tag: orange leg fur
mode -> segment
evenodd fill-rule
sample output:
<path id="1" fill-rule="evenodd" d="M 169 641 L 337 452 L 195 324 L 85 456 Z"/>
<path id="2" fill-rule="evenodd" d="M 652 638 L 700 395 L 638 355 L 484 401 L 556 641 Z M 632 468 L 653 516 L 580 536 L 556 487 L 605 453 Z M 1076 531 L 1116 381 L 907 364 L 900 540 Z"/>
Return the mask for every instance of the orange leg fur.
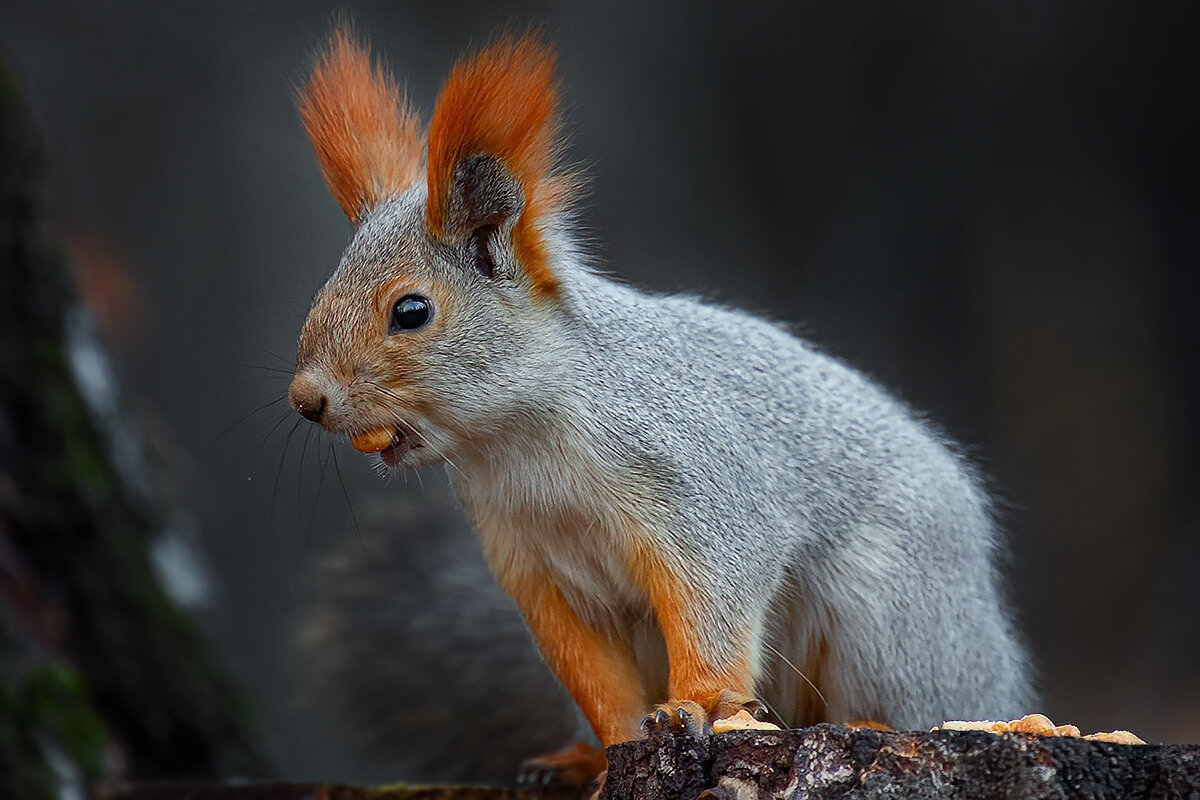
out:
<path id="1" fill-rule="evenodd" d="M 525 616 L 546 660 L 569 691 L 585 715 L 604 747 L 638 737 L 637 722 L 646 705 L 642 682 L 631 654 L 623 644 L 603 635 L 585 623 L 568 603 L 557 586 L 544 573 L 501 580 Z"/>
<path id="2" fill-rule="evenodd" d="M 704 644 L 713 641 L 722 634 L 705 627 L 707 600 L 700 596 L 700 590 L 686 579 L 695 575 L 686 568 L 671 567 L 655 552 L 641 550 L 635 553 L 631 564 L 635 581 L 645 590 L 655 610 L 664 639 L 669 661 L 668 701 L 646 718 L 645 726 L 649 729 L 673 725 L 692 728 L 697 732 L 710 726 L 713 720 L 725 718 L 744 708 L 757 712 L 762 706 L 753 696 L 754 680 L 751 655 L 753 644 L 749 634 L 741 642 L 725 642 L 725 655 Z"/>

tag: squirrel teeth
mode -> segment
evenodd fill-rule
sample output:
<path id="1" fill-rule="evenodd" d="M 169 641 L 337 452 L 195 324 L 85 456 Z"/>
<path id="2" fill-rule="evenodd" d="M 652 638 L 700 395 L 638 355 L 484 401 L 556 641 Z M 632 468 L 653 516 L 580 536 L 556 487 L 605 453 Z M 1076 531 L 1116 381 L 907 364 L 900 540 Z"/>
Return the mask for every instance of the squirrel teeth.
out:
<path id="1" fill-rule="evenodd" d="M 360 452 L 371 453 L 382 451 L 392 445 L 396 438 L 395 429 L 390 427 L 379 427 L 350 437 L 351 445 Z"/>

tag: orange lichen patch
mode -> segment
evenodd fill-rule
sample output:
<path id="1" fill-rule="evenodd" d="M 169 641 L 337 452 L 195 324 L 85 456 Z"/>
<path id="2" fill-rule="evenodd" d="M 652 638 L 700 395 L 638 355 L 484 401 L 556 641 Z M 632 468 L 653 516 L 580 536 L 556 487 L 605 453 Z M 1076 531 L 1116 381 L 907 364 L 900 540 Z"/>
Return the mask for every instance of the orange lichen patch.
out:
<path id="1" fill-rule="evenodd" d="M 890 731 L 894 730 L 890 725 L 876 720 L 864 719 L 859 720 L 855 720 L 845 723 L 846 727 L 853 729 L 867 729 L 883 731 Z"/>
<path id="2" fill-rule="evenodd" d="M 712 728 L 714 733 L 722 733 L 737 730 L 781 730 L 778 725 L 756 719 L 746 710 L 742 709 L 730 717 L 713 721 Z"/>
<path id="3" fill-rule="evenodd" d="M 1147 743 L 1136 735 L 1124 730 L 1117 730 L 1112 732 L 1096 733 L 1087 735 L 1082 738 L 1092 741 L 1098 741 L 1119 744 L 1142 745 Z"/>
<path id="4" fill-rule="evenodd" d="M 1055 725 L 1047 716 L 1040 714 L 1029 714 L 1017 720 L 1005 721 L 954 721 L 944 722 L 940 729 L 945 730 L 973 731 L 980 730 L 998 734 L 1011 733 L 1025 733 L 1051 737 L 1085 738 L 1089 740 L 1125 744 L 1146 744 L 1139 737 L 1127 731 L 1115 731 L 1103 733 L 1096 733 L 1081 737 L 1079 728 L 1073 725 Z"/>
<path id="5" fill-rule="evenodd" d="M 387 197 L 400 194 L 420 178 L 422 144 L 418 119 L 405 103 L 395 82 L 379 67 L 373 65 L 369 50 L 357 42 L 348 27 L 342 25 L 333 32 L 306 85 L 299 93 L 298 105 L 305 128 L 312 142 L 331 192 L 351 221 L 358 225 L 369 210 Z"/>
<path id="6" fill-rule="evenodd" d="M 1054 723 L 1046 716 L 1042 714 L 1029 714 L 1019 719 L 1009 722 L 1011 732 L 1034 733 L 1043 735 L 1054 732 L 1055 727 Z"/>
<path id="7" fill-rule="evenodd" d="M 445 236 L 455 166 L 464 158 L 483 153 L 498 158 L 520 183 L 525 195 L 525 206 L 512 234 L 516 255 L 530 279 L 535 293 L 548 298 L 558 294 L 558 281 L 549 266 L 546 245 L 538 226 L 541 219 L 563 202 L 567 183 L 550 175 L 555 153 L 554 136 L 557 89 L 554 77 L 555 57 L 552 49 L 529 33 L 517 38 L 503 36 L 474 56 L 457 61 L 438 99 L 430 126 L 427 170 L 428 190 L 427 221 L 434 236 Z"/>
<path id="8" fill-rule="evenodd" d="M 352 446 L 361 452 L 367 453 L 378 452 L 383 450 L 392 444 L 395 436 L 394 428 L 388 427 L 379 427 L 350 437 Z"/>
<path id="9" fill-rule="evenodd" d="M 982 720 L 984 721 L 945 721 L 941 726 L 931 729 L 935 731 L 939 730 L 960 731 L 984 731 L 999 734 L 1010 732 L 1010 726 L 1008 722 Z"/>
<path id="10" fill-rule="evenodd" d="M 700 704 L 714 719 L 732 715 L 742 703 L 752 700 L 753 682 L 748 641 L 743 653 L 725 663 L 717 663 L 712 654 L 703 652 L 699 644 L 705 637 L 695 616 L 703 607 L 694 587 L 687 582 L 690 573 L 685 565 L 670 567 L 653 547 L 635 547 L 630 558 L 631 574 L 636 584 L 647 594 L 654 609 L 665 643 L 670 665 L 668 692 L 673 704 L 678 700 L 690 700 Z"/>
<path id="11" fill-rule="evenodd" d="M 645 709 L 644 693 L 632 655 L 622 643 L 600 633 L 586 624 L 569 604 L 558 587 L 545 574 L 498 574 L 501 584 L 512 596 L 524 615 L 546 660 L 568 690 L 590 723 L 603 746 L 637 738 L 636 722 Z"/>

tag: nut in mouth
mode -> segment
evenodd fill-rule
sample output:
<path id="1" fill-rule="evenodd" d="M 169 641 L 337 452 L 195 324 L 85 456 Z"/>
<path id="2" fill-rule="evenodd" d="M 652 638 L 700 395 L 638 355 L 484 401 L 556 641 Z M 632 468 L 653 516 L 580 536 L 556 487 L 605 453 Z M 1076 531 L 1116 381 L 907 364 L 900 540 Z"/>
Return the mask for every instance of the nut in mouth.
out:
<path id="1" fill-rule="evenodd" d="M 388 467 L 397 467 L 408 452 L 422 446 L 415 432 L 404 430 L 397 426 L 395 427 L 378 427 L 350 437 L 351 444 L 358 450 L 365 453 L 378 453 Z"/>

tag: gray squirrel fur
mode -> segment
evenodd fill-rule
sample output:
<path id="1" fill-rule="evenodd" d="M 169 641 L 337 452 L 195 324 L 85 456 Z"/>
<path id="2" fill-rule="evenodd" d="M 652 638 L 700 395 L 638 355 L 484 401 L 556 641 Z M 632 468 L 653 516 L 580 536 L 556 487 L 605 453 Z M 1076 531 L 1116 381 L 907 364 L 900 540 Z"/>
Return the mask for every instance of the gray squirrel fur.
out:
<path id="1" fill-rule="evenodd" d="M 344 258 L 316 299 L 302 333 L 292 404 L 331 433 L 354 436 L 395 428 L 392 467 L 444 461 L 494 574 L 521 600 L 536 583 L 538 603 L 560 592 L 572 620 L 620 651 L 602 664 L 631 665 L 645 713 L 678 687 L 653 599 L 684 597 L 689 646 L 720 675 L 746 662 L 750 686 L 731 689 L 760 697 L 786 724 L 871 719 L 900 728 L 926 728 L 947 719 L 1010 719 L 1031 709 L 1030 671 L 1001 596 L 996 565 L 999 537 L 988 497 L 971 468 L 943 437 L 867 378 L 771 322 L 691 298 L 652 295 L 619 283 L 593 270 L 572 237 L 573 214 L 559 207 L 536 220 L 556 287 L 551 301 L 536 295 L 536 279 L 516 255 L 513 232 L 530 204 L 522 180 L 507 168 L 503 154 L 469 153 L 454 168 L 443 231 L 430 227 L 425 179 L 366 206 Z M 420 331 L 388 332 L 380 322 L 377 291 L 393 284 L 433 300 L 434 320 Z M 596 727 L 604 744 L 637 733 L 637 717 Z M 575 656 L 541 636 L 552 665 Z M 480 246 L 486 248 L 489 270 L 476 269 Z"/>

